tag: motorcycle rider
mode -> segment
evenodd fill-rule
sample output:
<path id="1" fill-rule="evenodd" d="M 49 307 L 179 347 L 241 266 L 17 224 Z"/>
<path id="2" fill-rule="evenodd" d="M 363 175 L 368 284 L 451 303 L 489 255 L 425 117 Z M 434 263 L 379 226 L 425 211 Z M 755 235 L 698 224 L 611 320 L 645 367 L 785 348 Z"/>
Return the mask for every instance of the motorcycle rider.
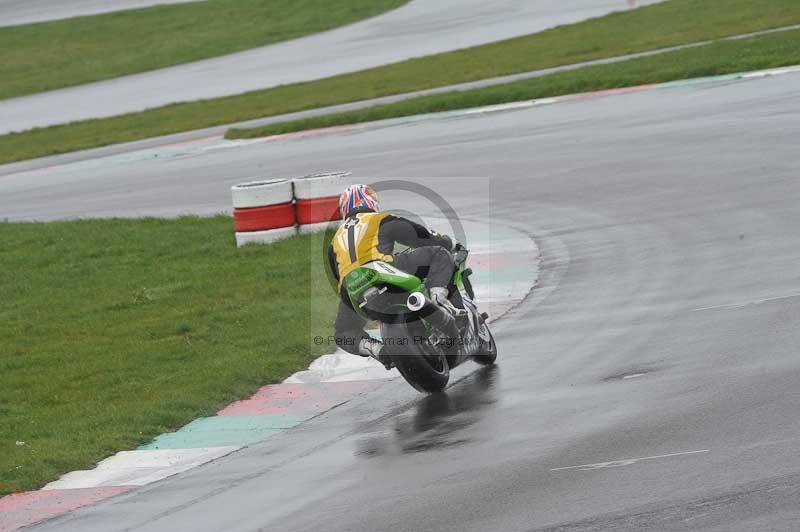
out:
<path id="1" fill-rule="evenodd" d="M 377 193 L 369 185 L 357 184 L 347 188 L 340 196 L 339 207 L 343 221 L 334 235 L 328 252 L 331 270 L 337 281 L 341 298 L 335 323 L 335 336 L 337 345 L 351 354 L 374 357 L 390 368 L 388 358 L 381 357 L 382 343 L 369 336 L 364 330 L 365 320 L 354 311 L 348 297 L 342 292 L 342 279 L 353 270 L 369 262 L 377 260 L 391 263 L 397 268 L 423 279 L 433 302 L 451 314 L 458 316 L 465 312 L 457 289 L 453 291 L 454 305 L 448 298 L 450 284 L 455 266 L 453 255 L 457 243 L 446 235 L 441 235 L 411 220 L 380 211 Z M 409 247 L 405 252 L 395 253 L 396 242 Z"/>

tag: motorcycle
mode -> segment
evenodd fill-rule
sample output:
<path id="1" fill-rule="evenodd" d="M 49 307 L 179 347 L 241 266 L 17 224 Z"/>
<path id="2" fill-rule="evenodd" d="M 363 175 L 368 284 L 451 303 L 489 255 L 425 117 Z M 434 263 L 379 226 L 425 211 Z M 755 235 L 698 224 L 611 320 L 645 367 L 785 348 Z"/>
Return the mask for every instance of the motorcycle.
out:
<path id="1" fill-rule="evenodd" d="M 369 262 L 349 273 L 344 280 L 344 286 L 353 308 L 365 319 L 378 321 L 384 346 L 382 353 L 388 354 L 392 363 L 408 383 L 423 393 L 436 393 L 444 390 L 448 383 L 451 369 L 470 359 L 482 365 L 494 364 L 497 356 L 496 344 L 486 321 L 489 316 L 478 311 L 472 286 L 469 278 L 473 271 L 465 265 L 469 251 L 461 246 L 454 254 L 456 266 L 450 288 L 451 300 L 456 290 L 462 298 L 464 310 L 457 316 L 444 310 L 431 300 L 427 289 L 420 278 L 395 268 L 391 263 L 380 261 Z"/>

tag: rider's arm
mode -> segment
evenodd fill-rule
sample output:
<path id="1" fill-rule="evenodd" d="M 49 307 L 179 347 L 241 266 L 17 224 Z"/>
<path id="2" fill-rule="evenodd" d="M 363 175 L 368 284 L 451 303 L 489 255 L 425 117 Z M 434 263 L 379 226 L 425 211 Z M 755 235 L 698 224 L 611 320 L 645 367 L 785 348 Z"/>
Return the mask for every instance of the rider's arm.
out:
<path id="1" fill-rule="evenodd" d="M 446 235 L 441 235 L 409 219 L 392 215 L 388 215 L 383 221 L 380 228 L 380 239 L 381 243 L 388 242 L 398 242 L 412 248 L 416 248 L 430 246 L 438 246 L 443 247 L 449 251 L 452 251 L 454 244 L 452 239 Z"/>

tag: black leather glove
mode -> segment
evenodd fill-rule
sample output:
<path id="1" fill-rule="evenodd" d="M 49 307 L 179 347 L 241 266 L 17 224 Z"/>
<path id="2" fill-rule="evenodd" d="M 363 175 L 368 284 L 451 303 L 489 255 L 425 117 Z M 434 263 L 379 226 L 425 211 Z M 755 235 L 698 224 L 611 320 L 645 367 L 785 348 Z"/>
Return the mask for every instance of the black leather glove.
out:
<path id="1" fill-rule="evenodd" d="M 469 252 L 460 242 L 456 242 L 454 249 L 454 257 L 456 264 L 461 264 L 465 262 L 469 253 Z"/>

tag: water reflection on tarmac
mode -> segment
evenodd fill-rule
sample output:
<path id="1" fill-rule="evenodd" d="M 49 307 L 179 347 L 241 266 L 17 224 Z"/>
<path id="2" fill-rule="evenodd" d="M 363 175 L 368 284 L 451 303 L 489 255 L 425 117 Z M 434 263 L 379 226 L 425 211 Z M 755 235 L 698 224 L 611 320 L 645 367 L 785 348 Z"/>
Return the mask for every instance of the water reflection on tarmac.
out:
<path id="1" fill-rule="evenodd" d="M 499 372 L 497 366 L 490 366 L 479 369 L 442 393 L 425 396 L 408 412 L 395 418 L 388 430 L 383 428 L 367 435 L 357 443 L 356 455 L 367 458 L 421 452 L 445 448 L 450 448 L 471 443 L 474 437 L 466 429 L 481 421 L 490 413 L 497 403 L 496 388 Z"/>

